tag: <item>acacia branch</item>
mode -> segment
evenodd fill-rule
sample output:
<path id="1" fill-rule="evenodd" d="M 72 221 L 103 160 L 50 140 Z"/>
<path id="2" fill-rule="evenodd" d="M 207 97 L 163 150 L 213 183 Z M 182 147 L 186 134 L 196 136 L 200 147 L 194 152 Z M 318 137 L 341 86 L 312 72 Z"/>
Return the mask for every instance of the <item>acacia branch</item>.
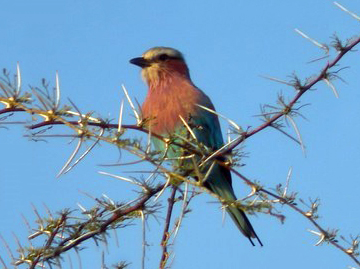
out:
<path id="1" fill-rule="evenodd" d="M 153 157 L 157 154 L 136 146 L 119 145 L 120 138 L 126 129 L 132 129 L 148 134 L 150 133 L 145 127 L 147 119 L 139 121 L 137 125 L 124 125 L 114 124 L 82 114 L 78 111 L 79 121 L 67 120 L 75 114 L 68 109 L 60 110 L 59 105 L 60 90 L 57 86 L 58 95 L 56 103 L 51 101 L 47 96 L 43 97 L 35 91 L 34 94 L 44 109 L 27 106 L 28 97 L 21 98 L 18 91 L 7 90 L 11 85 L 5 85 L 0 83 L 0 87 L 4 93 L 0 98 L 0 102 L 4 103 L 6 107 L 0 110 L 0 115 L 8 115 L 15 112 L 25 112 L 31 115 L 41 115 L 45 120 L 27 127 L 32 131 L 44 127 L 59 125 L 64 125 L 74 130 L 77 134 L 73 135 L 86 139 L 95 138 L 128 150 L 129 152 L 154 165 L 161 173 L 173 177 L 181 182 L 185 182 L 215 197 L 225 206 L 231 203 L 212 193 L 199 182 L 192 180 L 176 171 L 170 171 L 160 164 L 166 159 Z M 297 103 L 304 94 L 322 80 L 327 81 L 331 74 L 330 69 L 337 65 L 340 60 L 360 42 L 360 36 L 344 47 L 337 43 L 338 55 L 321 69 L 316 77 L 303 85 L 297 80 L 290 85 L 298 92 L 289 102 L 283 104 L 283 109 L 266 118 L 266 122 L 249 131 L 239 133 L 238 137 L 216 152 L 209 152 L 193 141 L 184 141 L 180 137 L 170 138 L 151 133 L 151 136 L 155 137 L 165 142 L 167 146 L 177 146 L 193 154 L 205 161 L 187 171 L 186 175 L 191 175 L 199 173 L 199 167 L 203 167 L 214 160 L 229 169 L 253 188 L 252 196 L 256 193 L 263 193 L 277 199 L 281 204 L 285 204 L 308 219 L 321 233 L 321 242 L 328 242 L 352 258 L 356 264 L 360 265 L 359 260 L 355 258 L 354 250 L 355 246 L 354 239 L 353 248 L 347 249 L 338 244 L 334 236 L 319 225 L 315 220 L 314 216 L 296 206 L 293 199 L 273 193 L 251 181 L 222 161 L 225 154 L 229 154 L 245 140 L 270 126 L 274 127 L 282 117 L 286 117 L 293 112 Z M 114 210 L 109 218 L 98 222 L 98 227 L 90 231 L 85 229 L 93 220 L 82 223 L 73 234 L 61 240 L 56 248 L 52 247 L 56 237 L 64 226 L 66 215 L 62 215 L 62 221 L 59 221 L 56 227 L 50 234 L 43 252 L 39 253 L 31 263 L 33 268 L 40 263 L 48 262 L 63 253 L 71 249 L 76 249 L 83 241 L 102 235 L 108 230 L 115 227 L 117 223 L 121 223 L 122 218 L 139 210 L 143 211 L 149 199 L 169 186 L 173 187 L 168 203 L 168 207 L 163 235 L 161 240 L 162 252 L 160 268 L 164 268 L 169 255 L 167 250 L 168 244 L 170 223 L 174 205 L 177 187 L 170 185 L 163 184 L 157 187 L 145 189 L 143 195 L 139 197 L 136 203 L 128 207 L 120 207 Z M 118 129 L 116 136 L 103 137 L 90 130 L 89 126 L 100 128 L 104 130 Z M 236 201 L 240 208 L 257 209 L 249 205 L 244 205 Z M 95 217 L 101 217 L 106 211 L 102 211 Z M 267 201 L 271 208 L 276 202 Z M 20 259 L 17 264 L 28 262 Z M 261 212 L 265 207 L 256 208 Z"/>
<path id="2" fill-rule="evenodd" d="M 298 82 L 291 84 L 297 92 L 293 99 L 286 104 L 283 110 L 275 114 L 269 118 L 262 124 L 250 131 L 242 132 L 238 138 L 227 144 L 220 150 L 214 154 L 207 160 L 216 159 L 230 153 L 238 146 L 247 139 L 270 126 L 274 126 L 275 123 L 284 116 L 286 116 L 292 112 L 296 103 L 298 102 L 301 97 L 320 81 L 328 79 L 329 75 L 330 75 L 329 70 L 338 64 L 341 59 L 357 45 L 360 43 L 360 36 L 346 46 L 338 48 L 339 54 L 332 61 L 327 63 L 316 77 L 312 80 L 304 85 L 302 85 Z M 77 121 L 67 121 L 59 117 L 28 126 L 28 128 L 32 130 L 47 126 L 60 125 L 65 125 L 80 126 L 84 123 Z M 112 124 L 99 120 L 98 122 L 90 121 L 86 121 L 86 125 L 98 127 L 105 129 L 119 129 L 119 124 Z M 0 114 L 23 111 L 33 114 L 34 113 L 40 113 L 39 111 L 35 111 L 31 109 L 20 108 L 16 106 L 12 108 L 7 108 L 0 110 Z M 130 129 L 139 131 L 144 133 L 149 134 L 149 130 L 147 130 L 143 124 L 133 125 L 129 125 L 123 124 L 120 129 Z M 200 152 L 192 147 L 185 146 L 174 141 L 172 144 L 185 148 L 193 153 L 200 155 Z M 151 135 L 165 142 L 167 138 L 163 136 L 151 133 Z"/>
<path id="3" fill-rule="evenodd" d="M 89 239 L 97 240 L 96 237 L 103 234 L 110 229 L 114 229 L 118 227 L 118 224 L 123 222 L 125 217 L 129 216 L 137 212 L 137 211 L 146 209 L 146 204 L 150 198 L 164 188 L 164 183 L 154 188 L 149 188 L 142 195 L 134 205 L 125 207 L 121 206 L 114 210 L 110 210 L 111 205 L 106 205 L 101 201 L 97 200 L 105 209 L 99 212 L 97 212 L 86 222 L 73 224 L 69 223 L 70 217 L 70 211 L 63 212 L 58 220 L 50 218 L 50 220 L 41 221 L 41 227 L 36 234 L 30 236 L 29 238 L 31 239 L 43 234 L 48 235 L 45 246 L 39 249 L 30 249 L 27 256 L 25 252 L 14 263 L 16 266 L 24 263 L 29 263 L 31 269 L 40 264 L 44 264 L 45 262 L 52 263 L 55 258 L 72 249 L 76 249 L 80 244 Z M 101 220 L 103 215 L 109 211 L 110 211 L 112 216 L 105 220 Z M 63 236 L 65 232 L 70 230 L 68 238 Z M 45 222 L 49 221 L 48 225 L 44 226 Z M 54 239 L 60 237 L 60 241 Z"/>
<path id="4" fill-rule="evenodd" d="M 294 202 L 293 198 L 287 200 L 287 197 L 283 197 L 276 194 L 262 187 L 257 188 L 257 192 L 262 192 L 267 194 L 279 200 L 283 204 L 288 206 L 306 218 L 320 231 L 321 237 L 320 241 L 317 245 L 326 241 L 334 246 L 340 250 L 352 259 L 356 264 L 360 266 L 360 262 L 355 256 L 354 250 L 352 247 L 348 248 L 345 248 L 339 244 L 338 244 L 333 235 L 324 229 L 314 218 L 312 212 L 305 211 L 299 208 Z M 247 184 L 251 184 L 256 185 L 256 184 L 234 169 L 227 166 L 227 168 L 240 178 L 246 182 Z"/>
<path id="5" fill-rule="evenodd" d="M 327 63 L 320 72 L 318 76 L 314 79 L 306 84 L 302 86 L 297 84 L 293 86 L 298 92 L 290 102 L 286 106 L 284 110 L 274 115 L 264 123 L 251 131 L 242 133 L 240 137 L 230 145 L 228 145 L 226 152 L 220 152 L 213 157 L 221 156 L 220 155 L 229 153 L 240 144 L 250 137 L 272 125 L 278 120 L 290 112 L 303 94 L 310 90 L 311 88 L 319 82 L 328 77 L 329 73 L 329 69 L 337 65 L 340 60 L 350 51 L 357 45 L 360 43 L 360 36 L 347 46 L 343 47 L 340 51 L 336 58 L 332 61 Z"/>
<path id="6" fill-rule="evenodd" d="M 175 201 L 175 196 L 177 191 L 177 187 L 176 186 L 172 186 L 172 191 L 170 196 L 168 199 L 168 207 L 163 234 L 161 241 L 162 251 L 162 252 L 159 269 L 164 269 L 166 265 L 167 261 L 169 257 L 169 254 L 167 250 L 168 242 L 170 235 L 169 230 L 172 213 Z"/>

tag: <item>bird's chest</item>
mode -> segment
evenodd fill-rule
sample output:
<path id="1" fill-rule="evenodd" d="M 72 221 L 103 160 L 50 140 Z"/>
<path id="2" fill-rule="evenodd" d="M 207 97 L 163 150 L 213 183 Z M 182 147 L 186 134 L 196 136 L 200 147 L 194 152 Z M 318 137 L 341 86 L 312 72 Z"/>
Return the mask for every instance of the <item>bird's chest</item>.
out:
<path id="1" fill-rule="evenodd" d="M 161 135 L 165 135 L 176 132 L 179 127 L 183 125 L 182 119 L 187 122 L 196 112 L 197 108 L 198 99 L 195 91 L 185 91 L 184 89 L 176 91 L 168 91 L 161 94 L 154 93 L 149 93 L 142 107 L 143 118 L 147 120 L 149 129 L 154 133 Z"/>

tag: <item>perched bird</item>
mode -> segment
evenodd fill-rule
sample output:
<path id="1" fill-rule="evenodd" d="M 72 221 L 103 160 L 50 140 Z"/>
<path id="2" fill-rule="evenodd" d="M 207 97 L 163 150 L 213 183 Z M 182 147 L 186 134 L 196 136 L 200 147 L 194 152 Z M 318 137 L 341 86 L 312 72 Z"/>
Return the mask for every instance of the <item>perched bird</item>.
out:
<path id="1" fill-rule="evenodd" d="M 147 84 L 149 89 L 145 100 L 142 106 L 142 114 L 145 119 L 148 119 L 148 127 L 152 133 L 166 137 L 184 130 L 184 125 L 183 120 L 186 120 L 198 142 L 213 150 L 219 149 L 223 144 L 223 139 L 217 115 L 206 110 L 200 106 L 215 110 L 214 107 L 208 96 L 194 85 L 190 78 L 189 70 L 182 54 L 177 50 L 167 47 L 155 47 L 146 51 L 141 57 L 135 58 L 130 60 L 131 63 L 142 68 L 142 77 Z M 233 190 L 230 170 L 216 163 L 212 168 L 204 184 L 204 186 L 214 193 L 226 200 L 231 202 L 237 199 Z M 252 238 L 256 238 L 262 247 L 262 244 L 245 214 L 244 211 L 232 205 L 227 205 L 226 209 L 239 229 L 250 241 L 252 245 L 255 245 Z M 183 154 L 179 148 L 175 146 L 167 150 L 167 157 L 173 158 L 181 156 Z M 161 140 L 152 137 L 153 146 L 158 150 L 165 151 L 165 143 Z"/>

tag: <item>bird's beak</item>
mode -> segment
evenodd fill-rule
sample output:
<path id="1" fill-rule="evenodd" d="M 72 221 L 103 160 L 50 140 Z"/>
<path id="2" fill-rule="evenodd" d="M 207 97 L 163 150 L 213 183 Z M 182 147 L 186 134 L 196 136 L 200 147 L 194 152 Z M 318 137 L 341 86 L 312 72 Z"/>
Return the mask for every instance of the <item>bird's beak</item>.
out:
<path id="1" fill-rule="evenodd" d="M 131 63 L 138 66 L 142 68 L 149 67 L 151 65 L 150 62 L 142 57 L 136 57 L 138 58 L 134 58 L 130 60 L 130 64 Z"/>

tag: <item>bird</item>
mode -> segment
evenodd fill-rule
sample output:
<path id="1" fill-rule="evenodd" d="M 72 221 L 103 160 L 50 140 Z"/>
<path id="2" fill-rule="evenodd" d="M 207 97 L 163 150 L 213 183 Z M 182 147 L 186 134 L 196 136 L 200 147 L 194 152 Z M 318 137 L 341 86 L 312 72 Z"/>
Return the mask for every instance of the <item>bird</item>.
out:
<path id="1" fill-rule="evenodd" d="M 195 86 L 190 77 L 189 69 L 182 53 L 174 48 L 158 46 L 160 47 L 154 47 L 144 52 L 141 57 L 137 57 L 130 60 L 130 63 L 140 67 L 142 77 L 148 87 L 147 95 L 141 107 L 141 112 L 144 119 L 148 119 L 148 128 L 151 133 L 163 137 L 169 137 L 173 134 L 179 134 L 184 131 L 184 121 L 195 136 L 197 141 L 210 149 L 214 151 L 222 147 L 224 143 L 218 117 L 216 113 L 212 113 L 215 109 L 213 104 L 208 96 L 201 90 Z M 208 174 L 203 186 L 225 200 L 234 203 L 237 199 L 232 186 L 231 172 L 225 167 L 216 162 Z M 262 247 L 263 245 L 246 215 L 244 211 L 232 203 L 227 203 L 225 207 L 230 216 L 244 236 L 248 238 L 251 244 L 255 246 L 253 239 L 256 239 Z M 169 158 L 181 157 L 185 150 L 180 150 L 179 146 L 173 146 L 168 148 L 166 153 Z M 166 145 L 164 141 L 152 136 L 152 144 L 156 150 L 164 152 Z"/>

